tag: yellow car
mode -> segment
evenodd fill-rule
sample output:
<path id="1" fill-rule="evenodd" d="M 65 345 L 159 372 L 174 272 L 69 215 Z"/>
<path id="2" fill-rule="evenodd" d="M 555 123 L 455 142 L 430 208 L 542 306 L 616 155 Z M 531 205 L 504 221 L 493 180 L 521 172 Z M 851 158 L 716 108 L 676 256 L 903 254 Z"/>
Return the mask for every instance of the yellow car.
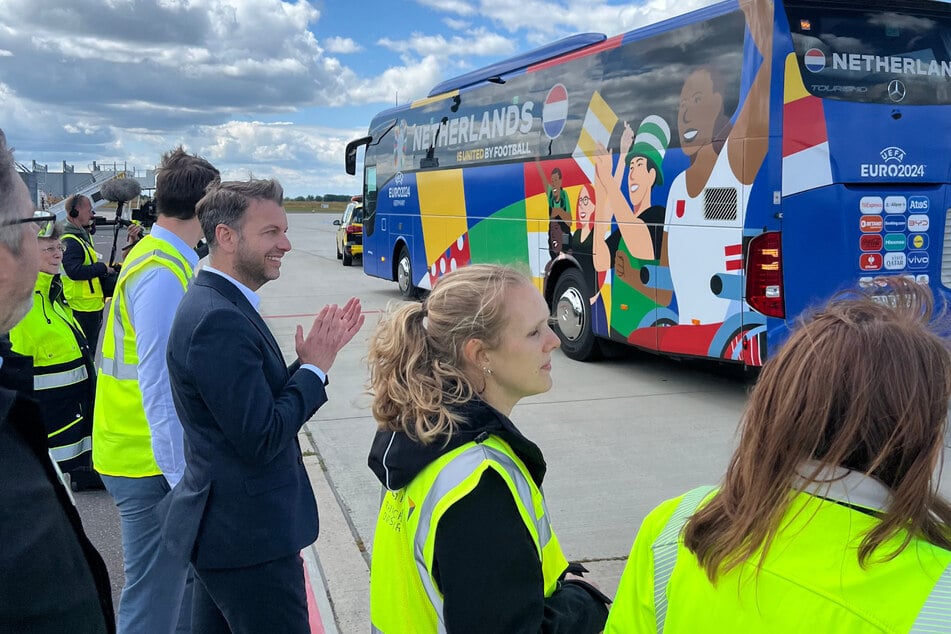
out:
<path id="1" fill-rule="evenodd" d="M 363 233 L 362 229 L 363 209 L 362 201 L 354 200 L 348 204 L 341 218 L 334 220 L 333 224 L 338 227 L 336 234 L 336 240 L 337 258 L 342 260 L 343 266 L 351 266 L 354 255 L 362 257 L 362 241 Z"/>

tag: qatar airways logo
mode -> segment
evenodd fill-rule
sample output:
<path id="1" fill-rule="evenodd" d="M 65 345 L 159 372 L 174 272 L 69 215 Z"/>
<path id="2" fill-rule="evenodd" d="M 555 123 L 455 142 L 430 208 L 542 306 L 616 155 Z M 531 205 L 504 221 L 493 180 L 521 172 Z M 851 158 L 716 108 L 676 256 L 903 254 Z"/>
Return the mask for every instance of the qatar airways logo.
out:
<path id="1" fill-rule="evenodd" d="M 860 165 L 860 175 L 864 178 L 891 178 L 895 179 L 908 178 L 924 178 L 926 171 L 926 164 L 917 164 L 905 163 L 906 153 L 904 149 L 896 146 L 889 146 L 879 151 L 880 163 L 864 163 Z"/>

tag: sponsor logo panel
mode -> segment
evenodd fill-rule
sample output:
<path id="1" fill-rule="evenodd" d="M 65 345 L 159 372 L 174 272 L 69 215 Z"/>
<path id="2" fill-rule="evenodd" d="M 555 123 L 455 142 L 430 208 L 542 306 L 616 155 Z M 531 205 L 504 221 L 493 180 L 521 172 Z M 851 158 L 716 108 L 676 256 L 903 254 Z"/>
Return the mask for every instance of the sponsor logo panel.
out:
<path id="1" fill-rule="evenodd" d="M 887 196 L 884 201 L 885 214 L 904 214 L 907 209 L 907 199 L 903 196 Z"/>
<path id="2" fill-rule="evenodd" d="M 912 251 L 907 254 L 907 265 L 909 269 L 914 269 L 918 270 L 928 268 L 930 262 L 930 258 L 928 253 L 924 251 Z"/>
<path id="3" fill-rule="evenodd" d="M 863 215 L 860 220 L 860 228 L 863 233 L 881 232 L 883 228 L 883 220 L 882 216 L 872 215 Z"/>
<path id="4" fill-rule="evenodd" d="M 883 239 L 881 234 L 865 234 L 860 237 L 860 249 L 864 252 L 869 252 L 880 251 L 883 247 Z M 902 247 L 904 249 L 904 241 Z"/>
<path id="5" fill-rule="evenodd" d="M 909 200 L 908 208 L 913 213 L 927 213 L 930 206 L 930 202 L 928 198 L 924 196 L 912 196 Z"/>
<path id="6" fill-rule="evenodd" d="M 860 255 L 859 265 L 862 270 L 869 271 L 876 271 L 882 269 L 883 260 L 882 255 L 877 253 L 868 253 Z"/>
<path id="7" fill-rule="evenodd" d="M 907 226 L 907 221 L 905 216 L 899 215 L 890 215 L 884 217 L 884 229 L 887 231 L 904 231 Z"/>
<path id="8" fill-rule="evenodd" d="M 904 234 L 886 234 L 884 240 L 884 248 L 888 251 L 903 251 L 906 247 L 906 238 Z"/>
<path id="9" fill-rule="evenodd" d="M 909 237 L 908 244 L 910 248 L 917 250 L 925 250 L 928 248 L 929 242 L 928 236 L 925 234 L 917 233 Z"/>
<path id="10" fill-rule="evenodd" d="M 888 270 L 903 270 L 906 266 L 906 254 L 899 252 L 893 252 L 885 254 L 883 261 L 884 268 Z"/>
<path id="11" fill-rule="evenodd" d="M 930 224 L 929 216 L 922 214 L 913 214 L 908 217 L 907 225 L 908 223 L 908 230 L 913 233 L 922 233 L 928 231 Z"/>
<path id="12" fill-rule="evenodd" d="M 870 196 L 866 196 L 861 198 L 859 206 L 860 212 L 864 215 L 879 215 L 883 213 L 884 209 L 884 203 L 882 197 Z"/>

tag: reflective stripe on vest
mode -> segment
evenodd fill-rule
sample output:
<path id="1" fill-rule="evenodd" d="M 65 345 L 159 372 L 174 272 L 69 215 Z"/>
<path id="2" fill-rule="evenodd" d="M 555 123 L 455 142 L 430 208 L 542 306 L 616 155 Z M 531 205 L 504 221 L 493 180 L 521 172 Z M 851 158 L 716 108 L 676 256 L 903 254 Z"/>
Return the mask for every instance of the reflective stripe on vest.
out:
<path id="1" fill-rule="evenodd" d="M 707 486 L 694 489 L 686 493 L 652 545 L 654 568 L 654 593 L 655 617 L 658 634 L 663 633 L 666 616 L 668 602 L 667 595 L 667 588 L 672 572 L 677 560 L 680 533 L 688 518 L 693 515 L 699 505 L 703 500 L 715 487 Z"/>
<path id="2" fill-rule="evenodd" d="M 912 626 L 909 634 L 946 634 L 951 632 L 951 565 L 949 565 L 938 580 Z"/>
<path id="3" fill-rule="evenodd" d="M 658 634 L 663 634 L 668 602 L 667 589 L 676 561 L 681 531 L 688 520 L 707 496 L 716 487 L 699 487 L 686 493 L 652 545 L 654 570 L 655 616 Z M 949 565 L 937 581 L 920 611 L 909 634 L 951 634 L 951 565 Z"/>
<path id="4" fill-rule="evenodd" d="M 81 440 L 69 445 L 51 448 L 49 452 L 56 462 L 62 462 L 77 457 L 86 452 L 91 451 L 92 447 L 92 440 L 91 436 L 85 436 Z"/>
<path id="5" fill-rule="evenodd" d="M 106 357 L 104 350 L 100 350 L 98 359 L 100 371 L 104 374 L 120 380 L 138 380 L 137 364 L 130 364 L 125 362 L 125 329 L 122 317 L 122 298 L 117 292 L 112 300 L 113 306 L 110 312 L 114 315 L 113 324 L 113 334 L 114 348 L 112 357 Z"/>
<path id="6" fill-rule="evenodd" d="M 515 484 L 520 503 L 524 509 L 535 509 L 531 489 L 522 472 L 512 459 L 502 452 L 482 444 L 478 444 L 461 453 L 443 467 L 426 496 L 419 510 L 418 527 L 414 541 L 415 558 L 418 572 L 424 588 L 438 616 L 438 632 L 444 633 L 443 602 L 439 592 L 434 586 L 426 564 L 424 553 L 429 532 L 432 527 L 432 517 L 437 504 L 451 491 L 465 480 L 487 459 L 499 464 L 506 472 Z M 545 507 L 543 515 L 535 521 L 539 552 L 551 541 L 551 531 L 547 509 Z"/>
<path id="7" fill-rule="evenodd" d="M 74 369 L 60 372 L 41 374 L 35 374 L 34 379 L 34 390 L 38 391 L 68 386 L 85 380 L 89 377 L 85 366 L 81 366 Z"/>
<path id="8" fill-rule="evenodd" d="M 114 308 L 112 312 L 114 316 L 113 323 L 113 333 L 114 348 L 112 357 L 106 357 L 103 350 L 100 361 L 100 368 L 103 374 L 122 380 L 138 380 L 137 364 L 130 364 L 125 362 L 125 327 L 123 323 L 121 302 L 124 295 L 117 292 L 113 298 Z M 141 263 L 150 258 L 157 258 L 173 264 L 179 268 L 185 278 L 189 278 L 191 273 L 179 260 L 160 250 L 156 249 L 146 253 L 125 265 L 126 270 L 132 271 Z"/>

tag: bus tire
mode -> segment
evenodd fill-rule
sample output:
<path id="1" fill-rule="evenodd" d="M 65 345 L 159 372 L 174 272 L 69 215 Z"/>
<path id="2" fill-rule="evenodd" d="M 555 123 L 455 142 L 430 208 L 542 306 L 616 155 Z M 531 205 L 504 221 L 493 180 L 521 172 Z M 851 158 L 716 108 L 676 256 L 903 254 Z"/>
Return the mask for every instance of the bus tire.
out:
<path id="1" fill-rule="evenodd" d="M 352 265 L 353 256 L 349 251 L 345 249 L 342 255 L 342 265 L 348 267 Z"/>
<path id="2" fill-rule="evenodd" d="M 561 347 L 566 356 L 576 361 L 590 361 L 600 357 L 600 349 L 596 344 L 596 339 L 591 325 L 592 313 L 587 286 L 580 271 L 576 269 L 568 269 L 559 278 L 556 284 L 553 298 L 552 313 L 555 324 L 555 331 L 561 342 Z"/>
<path id="3" fill-rule="evenodd" d="M 405 299 L 415 299 L 418 295 L 418 289 L 413 283 L 413 273 L 411 260 L 407 247 L 402 245 L 397 259 L 396 270 L 396 279 L 401 296 Z"/>

